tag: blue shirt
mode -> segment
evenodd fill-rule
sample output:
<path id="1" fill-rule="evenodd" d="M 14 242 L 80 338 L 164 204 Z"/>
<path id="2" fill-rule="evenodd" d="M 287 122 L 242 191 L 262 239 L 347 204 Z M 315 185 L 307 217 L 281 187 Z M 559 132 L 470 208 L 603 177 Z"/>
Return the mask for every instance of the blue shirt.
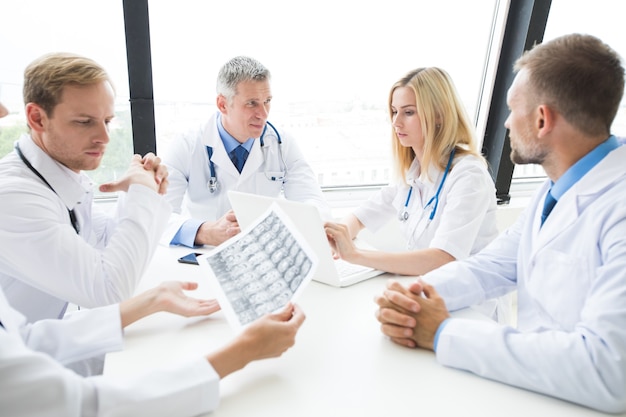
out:
<path id="1" fill-rule="evenodd" d="M 229 155 L 237 146 L 242 145 L 249 153 L 254 143 L 254 138 L 250 138 L 242 144 L 238 141 L 231 135 L 227 132 L 223 126 L 222 121 L 221 114 L 219 114 L 217 124 L 218 132 L 226 151 Z"/>
<path id="2" fill-rule="evenodd" d="M 550 192 L 557 201 L 577 182 L 588 172 L 602 160 L 609 153 L 623 144 L 623 142 L 618 141 L 616 137 L 611 134 L 608 139 L 599 145 L 583 157 L 568 169 L 551 187 Z M 441 323 L 436 332 L 433 345 L 436 353 L 439 336 L 442 331 L 450 319 L 446 319 Z"/>
<path id="3" fill-rule="evenodd" d="M 573 165 L 558 179 L 556 183 L 553 183 L 550 191 L 553 197 L 558 201 L 565 193 L 568 190 L 607 155 L 613 150 L 620 146 L 620 144 L 614 136 L 610 136 L 607 140 L 599 145 L 578 161 Z"/>
<path id="4" fill-rule="evenodd" d="M 182 225 L 170 242 L 171 245 L 184 245 L 190 247 L 194 247 L 195 239 L 198 230 L 204 221 L 196 219 L 189 219 Z M 254 143 L 255 138 L 250 138 L 242 144 L 238 142 L 235 138 L 226 131 L 222 123 L 221 114 L 218 114 L 217 123 L 217 128 L 226 152 L 230 155 L 230 152 L 241 144 L 249 153 Z"/>

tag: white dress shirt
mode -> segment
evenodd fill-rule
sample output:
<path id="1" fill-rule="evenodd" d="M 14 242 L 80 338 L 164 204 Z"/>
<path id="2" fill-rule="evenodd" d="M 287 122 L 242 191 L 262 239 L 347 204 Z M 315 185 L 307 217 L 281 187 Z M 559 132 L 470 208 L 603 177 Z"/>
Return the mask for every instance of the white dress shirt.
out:
<path id="1" fill-rule="evenodd" d="M 440 332 L 436 353 L 438 361 L 445 365 L 470 371 L 488 378 L 578 403 L 607 412 L 626 412 L 626 204 L 626 173 L 624 166 L 626 146 L 621 146 L 610 153 L 567 191 L 563 194 L 541 229 L 540 218 L 544 199 L 550 185 L 549 181 L 538 191 L 524 213 L 515 224 L 480 253 L 464 261 L 448 264 L 424 276 L 425 280 L 432 283 L 443 297 L 449 309 L 454 310 L 500 295 L 514 288 L 518 289 L 518 328 L 499 326 L 492 323 L 450 319 Z"/>
<path id="2" fill-rule="evenodd" d="M 121 349 L 123 345 L 119 306 L 115 305 L 77 312 L 64 320 L 44 320 L 27 325 L 25 317 L 10 307 L 3 293 L 0 289 L 0 361 L 0 409 L 3 415 L 14 417 L 39 416 L 57 417 L 118 416 L 194 416 L 214 410 L 219 404 L 219 377 L 206 359 L 200 357 L 178 365 L 174 364 L 133 377 L 119 377 L 101 376 L 84 378 L 61 365 L 84 360 L 90 357 Z"/>
<path id="3" fill-rule="evenodd" d="M 148 265 L 171 212 L 170 206 L 162 196 L 142 185 L 132 185 L 126 194 L 121 194 L 116 212 L 111 216 L 92 204 L 91 183 L 85 174 L 76 174 L 52 159 L 36 145 L 28 135 L 24 135 L 19 141 L 21 151 L 34 168 L 46 179 L 55 191 L 50 190 L 24 163 L 14 151 L 0 161 L 0 243 L 0 284 L 11 304 L 31 321 L 62 316 L 67 301 L 87 308 L 115 303 L 132 295 L 140 278 Z M 80 237 L 71 225 L 67 209 L 75 209 L 80 227 Z"/>

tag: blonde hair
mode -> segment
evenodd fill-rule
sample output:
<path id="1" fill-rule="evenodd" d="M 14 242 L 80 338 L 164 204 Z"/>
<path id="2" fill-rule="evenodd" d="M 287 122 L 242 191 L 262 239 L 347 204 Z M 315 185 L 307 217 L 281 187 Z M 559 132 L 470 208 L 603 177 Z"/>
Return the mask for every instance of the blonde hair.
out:
<path id="1" fill-rule="evenodd" d="M 113 86 L 108 74 L 101 66 L 91 59 L 69 53 L 51 53 L 41 57 L 29 64 L 24 73 L 23 99 L 25 104 L 34 103 L 40 106 L 50 117 L 55 107 L 59 103 L 63 89 L 67 85 L 89 85 L 104 81 L 108 81 Z"/>
<path id="2" fill-rule="evenodd" d="M 451 77 L 442 69 L 435 67 L 413 69 L 392 86 L 389 95 L 388 104 L 390 117 L 393 121 L 392 99 L 394 91 L 400 87 L 407 87 L 413 90 L 415 94 L 417 111 L 424 137 L 424 154 L 422 160 L 421 172 L 426 175 L 431 164 L 444 171 L 450 154 L 455 149 L 455 157 L 471 154 L 485 161 L 477 148 L 477 143 L 474 130 L 466 111 L 462 104 Z M 402 180 L 406 182 L 406 175 L 416 155 L 412 148 L 402 146 L 392 125 L 392 145 L 397 174 Z"/>

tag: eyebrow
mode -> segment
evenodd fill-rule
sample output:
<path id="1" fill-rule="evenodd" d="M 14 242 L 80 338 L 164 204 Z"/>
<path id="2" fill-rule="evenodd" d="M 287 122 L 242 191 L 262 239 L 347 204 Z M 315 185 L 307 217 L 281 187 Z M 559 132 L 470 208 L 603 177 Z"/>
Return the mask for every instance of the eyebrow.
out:
<path id="1" fill-rule="evenodd" d="M 93 119 L 98 119 L 98 117 L 90 114 L 84 113 L 79 113 L 73 116 L 76 117 Z M 104 116 L 104 119 L 110 119 L 115 117 L 115 114 L 110 114 L 112 115 L 108 115 Z"/>

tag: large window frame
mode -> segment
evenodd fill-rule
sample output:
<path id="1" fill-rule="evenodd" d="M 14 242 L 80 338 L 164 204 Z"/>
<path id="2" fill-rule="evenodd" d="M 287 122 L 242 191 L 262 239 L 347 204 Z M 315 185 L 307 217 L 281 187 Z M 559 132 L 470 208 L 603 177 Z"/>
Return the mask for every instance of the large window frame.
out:
<path id="1" fill-rule="evenodd" d="M 482 150 L 488 161 L 495 184 L 498 204 L 507 204 L 510 200 L 510 188 L 514 169 L 514 165 L 509 156 L 511 151 L 509 133 L 504 125 L 509 113 L 506 101 L 507 92 L 514 79 L 513 66 L 515 61 L 521 56 L 523 52 L 542 42 L 547 22 L 551 4 L 551 0 L 521 0 L 519 1 L 510 1 L 500 44 L 498 48 L 499 54 L 493 85 L 483 84 L 483 94 L 491 93 L 491 100 L 486 108 L 479 106 L 479 112 L 484 111 L 487 115 L 483 136 Z M 497 39 L 492 39 L 492 47 Z"/>
<path id="2" fill-rule="evenodd" d="M 542 41 L 552 0 L 508 0 L 497 10 L 506 10 L 506 22 L 501 33 L 494 27 L 490 48 L 490 53 L 486 60 L 484 78 L 477 113 L 477 127 L 482 135 L 482 150 L 488 160 L 496 187 L 497 197 L 500 204 L 508 203 L 510 199 L 510 189 L 514 166 L 509 157 L 510 149 L 508 131 L 503 125 L 508 115 L 506 103 L 506 93 L 514 78 L 512 71 L 513 63 L 525 50 Z M 123 0 L 126 36 L 132 124 L 133 128 L 133 146 L 136 153 L 157 152 L 156 141 L 149 24 L 148 0 Z M 494 16 L 494 26 L 499 19 L 504 16 Z"/>

